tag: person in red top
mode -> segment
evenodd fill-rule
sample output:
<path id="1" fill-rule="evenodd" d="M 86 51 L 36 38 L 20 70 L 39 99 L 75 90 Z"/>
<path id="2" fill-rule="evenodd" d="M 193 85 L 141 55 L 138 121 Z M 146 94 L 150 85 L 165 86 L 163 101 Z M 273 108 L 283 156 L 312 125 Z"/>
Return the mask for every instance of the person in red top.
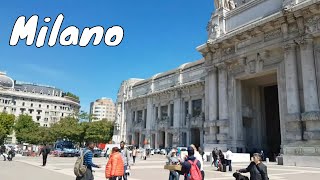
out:
<path id="1" fill-rule="evenodd" d="M 119 149 L 118 147 L 114 147 L 112 150 L 112 154 L 111 154 L 108 162 L 106 166 L 105 175 L 106 178 L 110 180 L 114 180 L 121 179 L 121 178 L 124 174 L 124 164 L 121 153 L 119 153 Z"/>

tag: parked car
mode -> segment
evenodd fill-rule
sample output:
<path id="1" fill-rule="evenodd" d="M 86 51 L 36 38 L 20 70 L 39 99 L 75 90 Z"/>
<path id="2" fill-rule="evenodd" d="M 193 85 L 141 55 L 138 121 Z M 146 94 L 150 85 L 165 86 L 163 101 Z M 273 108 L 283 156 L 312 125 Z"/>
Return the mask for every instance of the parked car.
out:
<path id="1" fill-rule="evenodd" d="M 101 157 L 102 154 L 102 150 L 100 149 L 94 149 L 93 152 L 93 156 L 96 157 Z"/>
<path id="2" fill-rule="evenodd" d="M 54 146 L 54 150 L 53 153 L 55 156 L 62 157 L 72 157 L 77 156 L 78 153 L 77 152 L 76 148 L 75 148 L 73 143 L 70 141 L 62 140 L 64 141 L 57 141 Z"/>
<path id="3" fill-rule="evenodd" d="M 154 152 L 156 154 L 160 154 L 161 150 L 158 148 L 159 149 L 155 149 Z"/>
<path id="4" fill-rule="evenodd" d="M 167 153 L 166 149 L 161 149 L 160 152 L 161 155 L 166 155 Z"/>

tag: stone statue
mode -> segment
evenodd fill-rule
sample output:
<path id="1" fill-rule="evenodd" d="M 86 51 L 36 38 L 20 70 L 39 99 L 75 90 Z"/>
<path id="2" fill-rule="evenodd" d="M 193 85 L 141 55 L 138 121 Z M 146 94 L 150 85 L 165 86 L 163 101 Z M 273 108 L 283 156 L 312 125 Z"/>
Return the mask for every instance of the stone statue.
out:
<path id="1" fill-rule="evenodd" d="M 236 8 L 236 4 L 235 4 L 234 0 L 229 0 L 229 9 L 232 10 Z"/>
<path id="2" fill-rule="evenodd" d="M 216 9 L 224 8 L 227 9 L 235 9 L 230 7 L 232 6 L 230 5 L 233 4 L 233 5 L 232 7 L 235 7 L 235 4 L 233 0 L 214 0 L 214 4 Z M 229 2 L 232 1 L 232 3 Z"/>

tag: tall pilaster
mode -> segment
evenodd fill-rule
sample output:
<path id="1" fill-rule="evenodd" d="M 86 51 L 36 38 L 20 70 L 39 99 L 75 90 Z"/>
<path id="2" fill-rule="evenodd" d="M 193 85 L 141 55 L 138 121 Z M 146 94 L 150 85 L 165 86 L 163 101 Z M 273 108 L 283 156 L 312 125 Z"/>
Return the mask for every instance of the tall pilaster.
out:
<path id="1" fill-rule="evenodd" d="M 227 67 L 225 63 L 220 63 L 215 66 L 218 68 L 218 89 L 219 111 L 219 119 L 217 122 L 217 126 L 219 126 L 219 133 L 217 136 L 217 140 L 219 140 L 219 144 L 225 144 L 228 139 L 229 126 L 228 117 L 228 106 L 227 87 Z"/>
<path id="2" fill-rule="evenodd" d="M 152 117 L 154 113 L 153 114 L 153 109 L 152 98 L 148 98 L 147 101 L 147 110 L 146 125 L 146 140 L 147 138 L 148 142 L 151 142 L 151 138 L 152 122 L 153 117 L 152 119 Z"/>
<path id="3" fill-rule="evenodd" d="M 316 80 L 315 65 L 314 51 L 313 42 L 313 37 L 305 37 L 301 42 L 300 40 L 301 58 L 302 76 L 303 82 L 303 86 L 304 108 L 304 112 L 302 115 L 302 120 L 305 121 L 306 128 L 306 132 L 304 132 L 304 138 L 311 140 L 319 140 L 320 138 L 319 130 L 320 122 L 320 117 L 318 97 Z"/>
<path id="4" fill-rule="evenodd" d="M 296 43 L 292 41 L 290 41 L 285 44 L 283 48 L 284 50 L 284 55 L 285 75 L 287 102 L 287 108 L 288 114 L 286 115 L 287 117 L 287 131 L 289 136 L 287 136 L 288 139 L 297 140 L 301 140 L 302 136 L 297 138 L 297 134 L 301 134 L 301 129 L 300 112 L 301 114 L 300 105 L 299 88 L 298 81 L 298 77 L 296 49 Z M 289 135 L 292 134 L 291 136 Z"/>
<path id="5" fill-rule="evenodd" d="M 206 93 L 205 96 L 205 128 L 207 128 L 207 130 L 204 136 L 204 144 L 216 144 L 217 142 L 217 136 L 218 128 L 216 125 L 215 121 L 217 120 L 218 116 L 218 104 L 217 73 L 217 68 L 211 65 L 206 67 L 207 75 L 206 73 L 205 82 Z"/>

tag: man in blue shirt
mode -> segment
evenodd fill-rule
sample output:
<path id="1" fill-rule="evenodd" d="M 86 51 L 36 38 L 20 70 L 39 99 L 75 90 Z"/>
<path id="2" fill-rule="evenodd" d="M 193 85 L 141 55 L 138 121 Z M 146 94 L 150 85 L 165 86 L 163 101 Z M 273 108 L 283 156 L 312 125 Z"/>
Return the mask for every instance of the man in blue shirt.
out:
<path id="1" fill-rule="evenodd" d="M 84 176 L 79 178 L 76 179 L 78 180 L 94 180 L 94 177 L 92 171 L 92 167 L 99 168 L 101 168 L 101 166 L 97 165 L 92 162 L 93 154 L 93 150 L 95 146 L 93 142 L 86 143 L 87 147 L 84 151 L 83 153 L 85 153 L 84 158 L 84 165 L 88 166 L 87 167 L 87 170 Z"/>

